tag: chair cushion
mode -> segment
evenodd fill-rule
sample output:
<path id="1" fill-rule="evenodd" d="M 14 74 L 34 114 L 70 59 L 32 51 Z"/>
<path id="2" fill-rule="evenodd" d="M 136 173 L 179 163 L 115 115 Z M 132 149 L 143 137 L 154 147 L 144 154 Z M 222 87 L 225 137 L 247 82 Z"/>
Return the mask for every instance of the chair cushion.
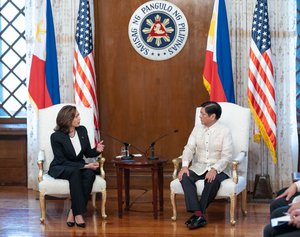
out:
<path id="1" fill-rule="evenodd" d="M 239 181 L 236 185 L 231 178 L 227 179 L 222 182 L 216 197 L 216 199 L 220 198 L 229 197 L 233 194 L 237 194 L 237 195 L 241 192 L 246 188 L 246 180 L 243 176 L 238 176 Z M 171 180 L 170 186 L 171 192 L 173 192 L 176 194 L 184 194 L 181 183 L 180 182 L 178 178 L 172 181 Z M 200 180 L 196 182 L 197 189 L 197 193 L 200 197 L 201 196 L 204 186 L 204 180 Z"/>
<path id="2" fill-rule="evenodd" d="M 43 177 L 43 181 L 39 182 L 39 191 L 45 194 L 46 195 L 62 195 L 62 196 L 71 194 L 70 193 L 69 188 L 69 183 L 67 180 L 59 179 L 55 179 L 49 175 L 44 173 Z M 96 178 L 93 185 L 92 192 L 92 193 L 101 192 L 105 190 L 106 188 L 106 182 L 103 178 L 96 174 Z"/>

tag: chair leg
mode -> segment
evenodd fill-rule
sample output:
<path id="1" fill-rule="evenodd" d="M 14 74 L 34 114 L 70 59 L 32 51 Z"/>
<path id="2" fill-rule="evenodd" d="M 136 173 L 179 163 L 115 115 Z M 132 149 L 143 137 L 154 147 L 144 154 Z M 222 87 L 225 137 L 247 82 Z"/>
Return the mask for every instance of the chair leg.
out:
<path id="1" fill-rule="evenodd" d="M 96 193 L 92 193 L 91 196 L 92 194 L 92 204 L 95 210 L 96 208 Z"/>
<path id="2" fill-rule="evenodd" d="M 171 218 L 174 222 L 177 218 L 176 201 L 175 202 L 176 193 L 175 195 L 174 191 L 171 190 L 170 196 L 171 204 L 172 204 L 173 216 Z"/>
<path id="3" fill-rule="evenodd" d="M 44 223 L 45 219 L 45 194 L 42 192 L 41 191 L 39 196 L 40 204 L 40 209 L 41 213 L 40 222 L 43 223 Z"/>
<path id="4" fill-rule="evenodd" d="M 242 199 L 241 202 L 241 207 L 243 215 L 246 216 L 247 214 L 247 189 L 246 189 L 242 191 L 242 197 L 241 195 Z"/>
<path id="5" fill-rule="evenodd" d="M 102 190 L 102 195 L 101 210 L 101 214 L 103 219 L 106 219 L 107 217 L 105 210 L 106 202 L 107 194 L 105 189 L 103 192 Z"/>
<path id="6" fill-rule="evenodd" d="M 231 225 L 235 225 L 236 221 L 235 218 L 236 208 L 237 196 L 236 194 L 232 194 L 230 197 L 230 221 Z"/>

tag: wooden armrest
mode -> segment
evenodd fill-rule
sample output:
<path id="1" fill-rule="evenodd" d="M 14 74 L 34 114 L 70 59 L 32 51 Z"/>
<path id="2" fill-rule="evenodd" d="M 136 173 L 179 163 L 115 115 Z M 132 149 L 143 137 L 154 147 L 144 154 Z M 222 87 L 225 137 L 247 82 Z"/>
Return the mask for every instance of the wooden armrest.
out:
<path id="1" fill-rule="evenodd" d="M 182 162 L 182 161 L 181 157 L 177 157 L 179 158 L 174 158 L 172 161 L 174 166 L 174 170 L 172 175 L 173 179 L 176 179 L 177 177 L 178 172 L 180 167 L 180 165 Z"/>
<path id="2" fill-rule="evenodd" d="M 104 179 L 105 177 L 105 173 L 104 168 L 105 158 L 100 155 L 97 160 L 98 164 L 99 162 L 100 176 Z"/>
<path id="3" fill-rule="evenodd" d="M 232 165 L 232 178 L 234 183 L 237 184 L 238 182 L 238 167 L 239 163 L 241 163 L 244 159 L 246 157 L 246 153 L 247 152 L 243 151 L 239 153 L 237 157 L 233 160 Z"/>
<path id="4" fill-rule="evenodd" d="M 45 153 L 44 150 L 39 150 L 38 157 L 38 159 L 37 164 L 39 169 L 38 176 L 38 180 L 40 183 L 43 179 L 44 168 L 43 165 L 45 157 Z"/>
<path id="5" fill-rule="evenodd" d="M 238 171 L 238 166 L 239 162 L 237 161 L 233 161 L 232 164 L 232 178 L 234 183 L 237 184 L 238 182 L 238 174 L 237 169 Z"/>
<path id="6" fill-rule="evenodd" d="M 40 160 L 37 162 L 39 171 L 38 174 L 38 180 L 40 183 L 43 179 L 43 160 Z"/>

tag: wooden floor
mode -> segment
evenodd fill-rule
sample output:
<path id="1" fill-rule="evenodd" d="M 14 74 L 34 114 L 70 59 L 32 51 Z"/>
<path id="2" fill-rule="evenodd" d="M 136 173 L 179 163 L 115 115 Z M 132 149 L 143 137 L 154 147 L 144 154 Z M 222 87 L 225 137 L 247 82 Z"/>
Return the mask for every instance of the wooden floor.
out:
<path id="1" fill-rule="evenodd" d="M 255 237 L 262 236 L 262 230 L 264 226 L 268 221 L 269 216 L 268 211 L 269 207 L 268 203 L 264 202 L 257 203 L 251 202 L 248 203 L 248 215 L 243 217 L 239 208 L 237 215 L 238 219 L 236 224 L 233 228 L 229 222 L 229 203 L 226 201 L 216 201 L 209 207 L 206 215 L 208 223 L 205 227 L 193 230 L 189 230 L 184 224 L 185 220 L 191 215 L 185 212 L 184 201 L 180 196 L 177 200 L 179 217 L 177 221 L 172 221 L 170 218 L 172 214 L 171 205 L 169 199 L 169 190 L 165 190 L 165 211 L 159 215 L 158 219 L 153 219 L 150 191 L 137 189 L 131 191 L 131 199 L 132 203 L 131 210 L 124 212 L 123 218 L 119 219 L 117 213 L 117 194 L 116 189 L 108 189 L 107 200 L 107 211 L 108 217 L 106 221 L 101 219 L 100 211 L 94 211 L 89 201 L 88 212 L 85 217 L 87 227 L 84 229 L 77 227 L 70 228 L 66 226 L 66 214 L 70 204 L 69 200 L 47 200 L 47 211 L 45 224 L 40 224 L 39 219 L 40 215 L 38 195 L 35 191 L 27 189 L 23 187 L 0 187 L 0 237 L 34 237 L 38 236 L 81 237 L 98 237 L 102 236 L 117 237 L 140 236 L 144 237 L 149 236 L 163 237 L 180 236 L 184 237 L 188 236 L 245 237 Z"/>

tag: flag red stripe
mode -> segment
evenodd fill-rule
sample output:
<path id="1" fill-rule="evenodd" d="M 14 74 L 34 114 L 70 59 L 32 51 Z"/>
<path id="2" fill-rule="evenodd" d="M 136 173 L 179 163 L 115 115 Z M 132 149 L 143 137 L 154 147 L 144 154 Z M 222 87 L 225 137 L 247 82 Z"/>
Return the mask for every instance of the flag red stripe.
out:
<path id="1" fill-rule="evenodd" d="M 89 92 L 92 98 L 94 103 L 95 103 L 96 96 L 93 88 L 91 84 L 91 82 L 83 69 L 84 67 L 85 69 L 85 65 L 87 66 L 89 72 L 94 76 L 93 67 L 92 68 L 91 63 L 87 56 L 86 58 L 83 59 L 83 61 L 87 64 L 83 65 L 82 67 L 77 57 L 77 71 L 81 78 L 83 83 L 84 83 L 85 87 Z M 81 54 L 77 54 L 77 56 L 81 57 L 82 60 Z M 94 79 L 92 77 L 93 81 L 94 83 Z"/>
<path id="2" fill-rule="evenodd" d="M 248 73 L 249 81 L 250 79 L 252 83 L 256 92 L 260 97 L 263 102 L 264 100 L 264 102 L 269 113 L 275 124 L 276 120 L 275 122 L 274 118 L 276 118 L 276 114 L 272 107 L 272 105 L 270 104 L 268 99 L 266 95 L 264 90 L 262 89 L 255 76 L 251 70 L 249 70 Z M 258 115 L 260 115 L 259 113 Z"/>
<path id="3" fill-rule="evenodd" d="M 48 107 L 52 105 L 52 101 L 46 85 L 45 65 L 45 61 L 39 58 L 35 55 L 32 56 L 32 61 L 30 75 L 30 82 L 28 86 L 28 89 L 30 96 L 33 100 L 38 108 L 44 108 Z"/>
<path id="4" fill-rule="evenodd" d="M 79 98 L 81 98 L 81 101 L 85 107 L 91 107 L 91 106 L 88 100 L 85 96 L 78 83 L 78 80 L 74 80 L 74 88 L 76 93 L 78 94 Z M 75 50 L 74 55 L 74 59 L 76 62 L 76 63 L 73 67 L 73 72 L 76 79 L 76 72 L 78 72 L 80 74 L 78 70 L 78 54 Z"/>
<path id="5" fill-rule="evenodd" d="M 81 65 L 78 60 L 78 54 L 80 58 L 82 56 L 76 52 L 74 56 L 76 61 L 76 65 L 77 65 L 75 72 L 77 71 L 77 72 L 82 80 L 83 83 L 85 87 L 84 88 L 88 90 L 91 96 L 94 103 L 96 102 L 96 96 L 94 92 L 93 88 L 90 81 L 87 76 L 85 72 L 82 68 Z M 79 86 L 77 79 L 75 84 L 76 90 L 79 95 L 80 99 L 82 95 L 83 98 L 84 96 L 84 105 L 87 107 L 91 107 L 91 106 L 87 99 L 84 95 L 83 91 L 81 90 L 81 86 Z M 90 72 L 93 72 L 90 74 L 94 75 L 93 71 L 91 71 L 92 68 L 90 60 L 89 60 L 87 56 L 84 60 Z"/>
<path id="6" fill-rule="evenodd" d="M 270 50 L 266 51 L 266 52 L 262 54 L 264 58 L 266 63 L 267 63 L 269 69 L 272 75 L 274 75 L 274 72 L 271 58 L 269 56 L 268 51 L 271 51 Z"/>
<path id="7" fill-rule="evenodd" d="M 206 80 L 209 84 L 209 88 L 206 89 L 210 92 L 210 99 L 214 101 L 227 101 L 223 86 L 219 77 L 218 71 L 218 67 L 217 63 L 213 61 L 213 52 L 209 51 L 206 51 L 206 58 L 205 63 L 203 76 L 205 81 Z"/>
<path id="8" fill-rule="evenodd" d="M 274 148 L 276 147 L 276 137 L 274 133 L 270 127 L 267 119 L 263 111 L 255 99 L 254 96 L 250 90 L 248 90 L 248 97 L 252 104 L 255 109 L 255 111 L 257 115 L 260 119 L 267 133 L 271 143 L 272 143 Z"/>
<path id="9" fill-rule="evenodd" d="M 85 84 L 85 85 L 92 97 L 95 104 L 96 98 L 95 92 L 92 86 L 91 82 L 88 78 L 84 72 L 81 67 L 78 68 L 81 68 L 82 72 L 82 76 L 81 76 Z M 84 60 L 89 71 L 92 75 L 92 80 L 93 84 L 95 84 L 94 77 L 95 79 L 94 71 L 88 56 L 84 58 Z"/>
<path id="10" fill-rule="evenodd" d="M 257 102 L 257 101 L 254 97 L 253 93 L 249 90 L 248 91 L 248 97 L 251 102 L 252 102 L 253 108 L 255 108 L 256 113 L 258 117 L 259 117 L 261 121 L 265 126 L 266 131 L 268 131 L 268 135 L 271 135 L 272 132 L 274 134 L 270 126 L 263 110 Z"/>
<path id="11" fill-rule="evenodd" d="M 83 92 L 80 88 L 80 86 L 79 86 L 77 81 L 75 81 L 74 84 L 75 91 L 78 95 L 81 100 L 81 101 L 85 107 L 91 108 L 91 106 L 88 100 L 85 96 Z"/>
<path id="12" fill-rule="evenodd" d="M 268 78 L 260 62 L 256 56 L 251 48 L 250 49 L 250 60 L 252 60 L 255 66 L 261 77 L 265 83 L 268 89 L 273 97 L 273 98 L 275 97 L 275 93 L 273 85 L 272 85 L 268 79 Z M 268 61 L 268 67 L 272 73 L 273 75 L 273 69 L 272 65 L 269 64 L 271 63 L 270 59 L 266 53 L 262 54 L 263 58 L 267 61 Z"/>
<path id="13" fill-rule="evenodd" d="M 89 73 L 90 71 L 92 78 L 94 84 L 95 82 L 95 78 L 96 78 L 94 73 L 94 69 L 90 59 L 90 55 L 91 56 L 93 57 L 93 53 L 91 53 L 91 54 L 85 57 L 84 60 L 86 64 L 89 69 Z"/>

